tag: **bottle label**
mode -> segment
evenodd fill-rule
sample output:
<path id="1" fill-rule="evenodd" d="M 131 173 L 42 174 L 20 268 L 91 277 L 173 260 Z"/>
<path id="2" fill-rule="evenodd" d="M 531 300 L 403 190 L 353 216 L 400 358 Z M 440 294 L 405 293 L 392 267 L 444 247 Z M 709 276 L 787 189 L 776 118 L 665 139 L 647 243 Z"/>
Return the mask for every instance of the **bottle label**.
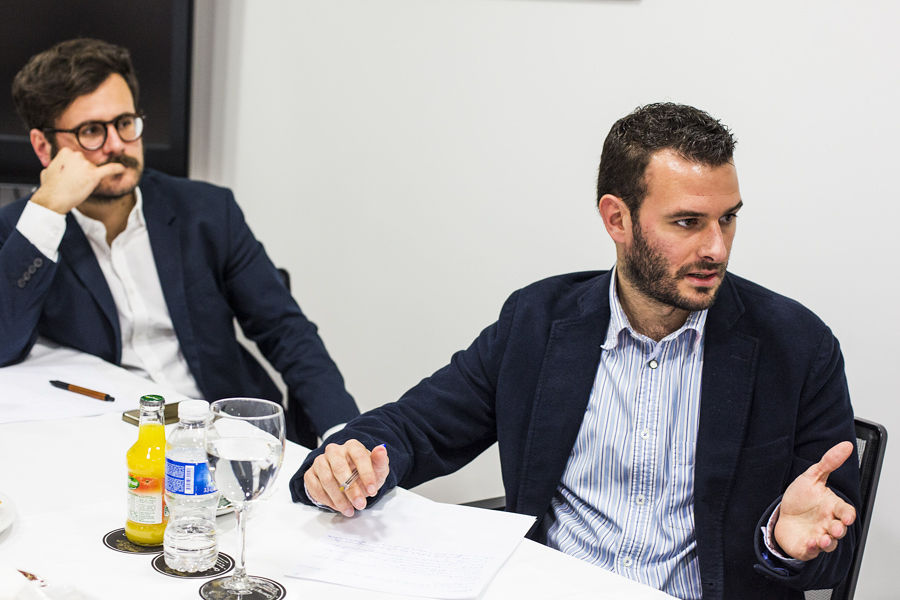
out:
<path id="1" fill-rule="evenodd" d="M 166 458 L 166 465 L 165 488 L 170 493 L 184 495 L 204 495 L 211 494 L 217 491 L 215 484 L 211 476 L 207 463 L 186 463 L 173 460 Z"/>
<path id="2" fill-rule="evenodd" d="M 141 524 L 160 524 L 164 522 L 165 510 L 162 478 L 144 477 L 128 472 L 128 495 L 127 520 Z"/>

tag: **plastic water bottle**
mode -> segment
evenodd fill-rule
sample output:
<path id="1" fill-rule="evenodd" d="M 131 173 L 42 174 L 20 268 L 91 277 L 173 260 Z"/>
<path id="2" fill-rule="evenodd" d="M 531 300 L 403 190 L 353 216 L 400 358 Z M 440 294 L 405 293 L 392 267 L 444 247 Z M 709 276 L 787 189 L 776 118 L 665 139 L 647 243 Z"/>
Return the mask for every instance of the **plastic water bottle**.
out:
<path id="1" fill-rule="evenodd" d="M 168 437 L 166 448 L 166 501 L 169 512 L 169 520 L 164 535 L 164 556 L 167 567 L 182 572 L 195 572 L 208 570 L 214 566 L 218 554 L 215 519 L 218 500 L 218 493 L 208 467 L 205 446 L 205 436 L 210 415 L 208 402 L 199 400 L 180 401 L 178 409 L 179 421 L 174 431 Z"/>

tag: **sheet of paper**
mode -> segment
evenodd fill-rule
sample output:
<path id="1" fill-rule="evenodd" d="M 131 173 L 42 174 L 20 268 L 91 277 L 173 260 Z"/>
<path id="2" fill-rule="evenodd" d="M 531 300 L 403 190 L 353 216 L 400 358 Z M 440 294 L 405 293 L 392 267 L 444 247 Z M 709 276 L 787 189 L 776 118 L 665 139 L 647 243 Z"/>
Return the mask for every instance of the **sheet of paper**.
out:
<path id="1" fill-rule="evenodd" d="M 413 596 L 447 599 L 466 599 L 478 597 L 521 541 L 535 519 L 529 516 L 439 503 L 411 494 L 389 495 L 378 504 L 349 519 L 338 520 L 314 542 L 298 550 L 295 567 L 287 575 L 291 577 L 311 579 L 359 588 Z"/>
<path id="2" fill-rule="evenodd" d="M 140 395 L 159 394 L 164 396 L 167 402 L 180 402 L 184 396 L 94 356 L 56 345 L 51 342 L 40 341 L 23 363 L 0 368 L 0 423 L 99 415 L 112 412 L 121 412 L 138 407 Z M 115 402 L 107 402 L 51 386 L 49 380 L 57 380 L 109 394 L 115 398 Z"/>

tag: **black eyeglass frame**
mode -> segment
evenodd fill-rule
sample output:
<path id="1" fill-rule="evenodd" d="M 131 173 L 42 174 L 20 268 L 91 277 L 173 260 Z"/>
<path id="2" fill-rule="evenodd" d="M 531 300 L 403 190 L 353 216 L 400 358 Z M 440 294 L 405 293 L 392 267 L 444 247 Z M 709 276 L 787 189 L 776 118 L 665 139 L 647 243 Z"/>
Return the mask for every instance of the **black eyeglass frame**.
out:
<path id="1" fill-rule="evenodd" d="M 115 125 L 116 131 L 122 141 L 126 143 L 134 142 L 142 137 L 143 133 L 144 122 L 146 118 L 143 112 L 135 113 L 123 113 L 111 120 L 107 121 L 92 120 L 84 122 L 71 129 L 44 128 L 41 132 L 48 133 L 69 133 L 74 134 L 79 145 L 86 151 L 94 151 L 103 147 L 108 139 L 109 131 L 109 125 Z M 99 125 L 103 127 L 103 137 L 101 143 L 95 147 L 88 147 L 82 141 L 78 131 L 89 125 Z M 133 118 L 136 124 L 141 123 L 136 127 L 139 131 L 137 136 L 131 139 L 124 139 L 121 135 L 118 123 L 120 120 L 128 117 Z"/>

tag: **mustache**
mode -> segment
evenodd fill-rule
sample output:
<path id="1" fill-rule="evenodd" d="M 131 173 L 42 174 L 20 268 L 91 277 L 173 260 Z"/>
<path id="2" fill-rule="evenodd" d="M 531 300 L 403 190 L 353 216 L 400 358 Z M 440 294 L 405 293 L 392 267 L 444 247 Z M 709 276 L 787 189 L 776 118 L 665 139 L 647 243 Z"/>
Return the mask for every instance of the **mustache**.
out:
<path id="1" fill-rule="evenodd" d="M 130 156 L 124 155 L 118 155 L 116 156 L 112 156 L 103 164 L 117 163 L 121 164 L 126 167 L 138 169 L 141 163 L 136 159 Z"/>
<path id="2" fill-rule="evenodd" d="M 676 272 L 676 277 L 683 277 L 691 273 L 702 271 L 715 271 L 719 276 L 724 276 L 727 266 L 727 262 L 722 263 L 709 261 L 699 261 L 682 267 Z"/>

